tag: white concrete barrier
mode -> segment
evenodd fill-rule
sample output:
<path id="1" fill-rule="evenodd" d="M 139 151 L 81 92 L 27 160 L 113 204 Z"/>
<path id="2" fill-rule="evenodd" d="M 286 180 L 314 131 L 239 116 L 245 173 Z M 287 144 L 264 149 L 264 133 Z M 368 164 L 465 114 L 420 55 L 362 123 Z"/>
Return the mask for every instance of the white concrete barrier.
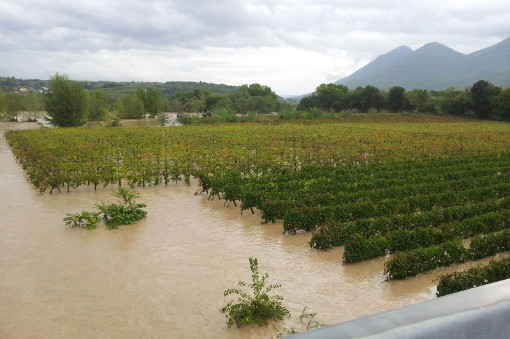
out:
<path id="1" fill-rule="evenodd" d="M 510 279 L 475 288 L 402 308 L 382 313 L 289 336 L 291 339 L 366 338 L 482 338 L 510 338 Z"/>

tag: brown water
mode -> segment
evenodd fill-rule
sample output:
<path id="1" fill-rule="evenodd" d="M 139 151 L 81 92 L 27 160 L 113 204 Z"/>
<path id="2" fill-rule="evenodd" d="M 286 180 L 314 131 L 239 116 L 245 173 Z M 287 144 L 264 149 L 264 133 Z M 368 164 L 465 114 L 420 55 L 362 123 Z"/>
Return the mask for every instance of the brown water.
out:
<path id="1" fill-rule="evenodd" d="M 240 214 L 239 209 L 232 207 L 224 208 L 222 201 L 208 201 L 206 196 L 194 195 L 198 185 L 173 184 L 166 187 L 152 187 L 140 189 L 141 201 L 147 204 L 148 218 L 132 225 L 109 231 L 101 224 L 96 230 L 66 229 L 62 219 L 68 213 L 94 209 L 94 203 L 113 200 L 109 189 L 81 188 L 67 193 L 42 195 L 26 181 L 23 170 L 15 161 L 3 137 L 3 131 L 8 128 L 37 128 L 36 124 L 0 124 L 0 275 L 0 338 L 52 338 L 59 337 L 86 338 L 205 338 L 274 337 L 282 327 L 302 329 L 302 324 L 298 318 L 305 306 L 318 313 L 317 320 L 329 324 L 340 322 L 435 298 L 435 279 L 443 270 L 404 281 L 385 282 L 382 274 L 384 258 L 346 266 L 341 265 L 343 249 L 337 248 L 328 252 L 309 249 L 310 234 L 282 235 L 282 224 L 260 225 L 260 215 Z M 258 257 L 260 272 L 269 272 L 269 283 L 279 282 L 283 286 L 277 290 L 293 315 L 276 329 L 270 325 L 266 328 L 248 327 L 227 329 L 225 317 L 218 311 L 226 302 L 222 294 L 225 289 L 234 287 L 239 280 L 250 281 L 248 257 Z"/>

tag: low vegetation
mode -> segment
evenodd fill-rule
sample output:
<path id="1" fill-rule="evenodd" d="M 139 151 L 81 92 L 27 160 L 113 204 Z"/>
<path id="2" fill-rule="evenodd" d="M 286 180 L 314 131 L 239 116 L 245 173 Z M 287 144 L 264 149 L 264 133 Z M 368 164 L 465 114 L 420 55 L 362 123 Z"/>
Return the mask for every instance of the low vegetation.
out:
<path id="1" fill-rule="evenodd" d="M 282 220 L 285 233 L 313 232 L 310 246 L 319 249 L 345 245 L 344 260 L 346 264 L 394 254 L 384 267 L 388 279 L 402 279 L 448 265 L 469 261 L 510 250 L 506 245 L 510 218 L 510 130 L 505 122 L 485 122 L 448 117 L 395 115 L 354 116 L 343 119 L 254 124 L 221 124 L 168 127 L 52 129 L 7 132 L 5 136 L 16 158 L 26 171 L 28 178 L 41 192 L 64 191 L 84 185 L 100 186 L 124 185 L 135 186 L 166 185 L 172 182 L 198 180 L 201 192 L 213 197 L 218 197 L 244 211 L 259 212 L 264 223 Z M 471 240 L 470 247 L 464 247 L 463 240 Z M 229 112 L 222 112 L 224 117 L 230 117 Z M 113 210 L 103 204 L 104 211 Z"/>
<path id="2" fill-rule="evenodd" d="M 100 221 L 99 212 L 82 211 L 81 213 L 68 214 L 64 219 L 65 224 L 71 228 L 76 227 L 80 227 L 86 229 L 95 229 Z"/>
<path id="3" fill-rule="evenodd" d="M 441 275 L 437 286 L 437 296 L 439 297 L 492 283 L 510 278 L 510 258 L 506 258 L 506 259 L 490 261 L 488 265 L 479 265 L 464 271 L 450 273 Z"/>
<path id="4" fill-rule="evenodd" d="M 330 112 L 354 111 L 359 112 L 407 112 L 444 114 L 483 119 L 510 120 L 510 88 L 503 89 L 483 80 L 475 82 L 470 88 L 460 90 L 455 88 L 450 88 L 440 91 L 417 89 L 406 91 L 403 87 L 394 86 L 385 91 L 369 85 L 350 89 L 344 85 L 322 84 L 310 95 L 300 100 L 297 109 L 303 111 L 308 111 L 313 108 L 320 109 Z"/>
<path id="5" fill-rule="evenodd" d="M 229 289 L 224 292 L 224 296 L 230 296 L 232 295 L 238 299 L 229 302 L 221 310 L 227 318 L 227 326 L 230 327 L 235 323 L 238 328 L 245 324 L 256 324 L 260 326 L 267 326 L 267 320 L 282 320 L 285 316 L 289 316 L 290 312 L 282 305 L 283 297 L 276 295 L 268 295 L 272 290 L 280 287 L 280 284 L 271 284 L 267 286 L 266 281 L 268 274 L 264 273 L 261 277 L 258 268 L 258 262 L 256 258 L 249 258 L 250 268 L 252 275 L 252 282 L 248 283 L 241 281 L 237 282 L 240 288 Z M 248 288 L 250 292 L 243 291 L 243 288 Z"/>
<path id="6" fill-rule="evenodd" d="M 129 190 L 122 187 L 119 187 L 117 192 L 112 192 L 115 196 L 121 199 L 120 203 L 115 203 L 105 204 L 103 203 L 96 205 L 100 213 L 103 217 L 106 225 L 108 229 L 116 228 L 120 225 L 128 225 L 132 224 L 136 221 L 145 218 L 147 213 L 143 208 L 147 206 L 144 204 L 136 203 L 135 200 L 141 196 L 135 191 Z"/>
<path id="7" fill-rule="evenodd" d="M 79 227 L 87 229 L 95 229 L 100 220 L 101 216 L 104 219 L 106 227 L 109 229 L 114 229 L 121 225 L 130 225 L 137 221 L 146 217 L 147 213 L 143 208 L 147 206 L 144 204 L 136 203 L 135 200 L 141 196 L 137 192 L 120 187 L 119 187 L 117 192 L 113 192 L 114 195 L 122 200 L 118 203 L 114 203 L 104 204 L 106 203 L 97 204 L 98 211 L 96 212 L 83 211 L 83 213 L 69 214 L 63 219 L 68 227 Z"/>

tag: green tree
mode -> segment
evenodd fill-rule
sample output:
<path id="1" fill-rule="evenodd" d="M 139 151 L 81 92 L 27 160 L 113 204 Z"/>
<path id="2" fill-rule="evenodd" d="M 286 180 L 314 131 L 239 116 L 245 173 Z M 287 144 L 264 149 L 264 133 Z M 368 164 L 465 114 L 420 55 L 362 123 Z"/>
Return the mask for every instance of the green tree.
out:
<path id="1" fill-rule="evenodd" d="M 276 94 L 272 91 L 270 87 L 261 85 L 257 83 L 252 84 L 248 85 L 248 92 L 250 96 L 274 96 L 276 99 Z M 245 86 L 247 85 L 242 85 Z"/>
<path id="2" fill-rule="evenodd" d="M 409 103 L 410 107 L 418 112 L 423 113 L 432 113 L 436 110 L 431 100 L 429 92 L 426 90 L 418 89 L 414 89 L 405 93 L 406 98 Z"/>
<path id="3" fill-rule="evenodd" d="M 317 103 L 317 96 L 314 91 L 314 93 L 305 97 L 301 98 L 296 108 L 297 110 L 304 111 L 308 110 L 313 107 L 316 107 Z"/>
<path id="4" fill-rule="evenodd" d="M 289 112 L 287 111 L 292 111 L 294 108 L 294 106 L 290 103 L 286 101 L 283 101 L 279 103 L 278 107 L 278 111 L 283 112 L 281 111 Z"/>
<path id="5" fill-rule="evenodd" d="M 181 100 L 180 100 L 176 98 L 170 98 L 168 101 L 168 108 L 170 111 L 177 112 L 183 112 L 185 111 L 185 107 Z"/>
<path id="6" fill-rule="evenodd" d="M 14 92 L 6 93 L 7 109 L 8 119 L 12 121 L 16 121 L 17 119 L 18 114 L 22 111 L 23 107 L 23 102 L 22 98 L 19 94 Z"/>
<path id="7" fill-rule="evenodd" d="M 145 108 L 147 112 L 151 117 L 155 117 L 158 113 L 162 112 L 164 108 L 164 100 L 162 94 L 158 91 L 157 91 L 152 88 L 148 88 L 145 93 L 145 97 L 146 99 L 145 104 Z"/>
<path id="8" fill-rule="evenodd" d="M 26 94 L 23 98 L 23 109 L 28 112 L 35 112 L 43 110 L 43 108 L 44 104 L 42 99 L 37 93 L 31 92 Z"/>
<path id="9" fill-rule="evenodd" d="M 501 116 L 501 118 L 505 119 L 506 120 L 510 120 L 510 88 L 505 88 L 507 89 L 502 90 L 496 98 L 495 101 L 495 113 Z"/>
<path id="10" fill-rule="evenodd" d="M 31 119 L 35 121 L 37 117 L 37 112 L 42 111 L 43 109 L 44 104 L 43 100 L 37 93 L 31 92 L 26 94 L 23 98 L 23 110 L 27 111 L 29 116 L 29 120 L 32 120 Z"/>
<path id="11" fill-rule="evenodd" d="M 471 105 L 471 100 L 469 92 L 464 91 L 464 92 L 456 90 L 451 89 L 447 89 L 443 95 L 443 97 L 440 102 L 440 108 L 442 113 L 460 116 L 466 115 L 470 111 Z"/>
<path id="12" fill-rule="evenodd" d="M 206 105 L 206 112 L 211 111 L 217 110 L 224 109 L 232 110 L 232 102 L 231 97 L 232 96 L 223 94 L 211 93 L 211 94 L 207 96 Z"/>
<path id="13" fill-rule="evenodd" d="M 0 118 L 2 118 L 2 120 L 7 112 L 8 107 L 7 106 L 7 102 L 5 92 L 0 87 Z"/>
<path id="14" fill-rule="evenodd" d="M 373 86 L 368 85 L 362 90 L 361 97 L 361 108 L 363 112 L 368 112 L 369 108 L 374 108 L 378 109 L 382 108 L 384 103 L 384 99 L 380 92 L 378 88 Z"/>
<path id="15" fill-rule="evenodd" d="M 493 111 L 496 97 L 502 89 L 484 80 L 480 80 L 473 85 L 471 89 L 471 94 L 473 105 L 473 109 L 477 117 L 483 119 L 488 118 Z"/>
<path id="16" fill-rule="evenodd" d="M 406 90 L 402 87 L 398 86 L 395 86 L 390 88 L 388 96 L 388 107 L 391 112 L 400 112 L 405 109 L 406 105 L 406 99 L 404 95 L 405 91 Z"/>
<path id="17" fill-rule="evenodd" d="M 357 88 L 348 92 L 346 97 L 347 105 L 349 108 L 354 109 L 358 111 L 362 111 L 363 109 L 363 102 L 362 98 L 363 94 L 363 88 L 361 87 L 357 87 Z"/>
<path id="18" fill-rule="evenodd" d="M 242 85 L 233 96 L 233 101 L 236 112 L 243 113 L 253 112 L 266 113 L 276 111 L 278 106 L 277 99 L 277 95 L 272 91 L 270 87 L 265 86 L 254 83 L 256 84 Z"/>
<path id="19" fill-rule="evenodd" d="M 197 89 L 190 93 L 191 97 L 185 101 L 185 111 L 198 113 L 199 112 L 205 112 L 207 101 L 207 92 L 202 89 Z"/>
<path id="20" fill-rule="evenodd" d="M 317 98 L 318 109 L 319 108 L 323 110 L 332 112 L 336 111 L 337 112 L 343 109 L 347 108 L 346 101 L 346 96 L 348 92 L 348 88 L 342 85 L 326 84 L 321 84 L 315 91 Z"/>
<path id="21" fill-rule="evenodd" d="M 51 125 L 62 127 L 66 127 L 81 126 L 87 122 L 88 115 L 87 98 L 85 90 L 75 81 L 69 80 L 68 76 L 57 74 L 51 78 L 49 84 L 50 90 L 46 97 L 46 109 Z"/>
<path id="22" fill-rule="evenodd" d="M 136 90 L 136 94 L 139 98 L 143 104 L 144 108 L 144 111 L 147 112 L 148 103 L 147 100 L 146 89 L 144 88 L 137 88 Z"/>
<path id="23" fill-rule="evenodd" d="M 103 120 L 106 118 L 109 106 L 110 106 L 110 100 L 107 93 L 101 89 L 97 89 L 89 92 L 89 121 L 98 121 Z"/>
<path id="24" fill-rule="evenodd" d="M 124 118 L 137 119 L 145 117 L 145 108 L 143 102 L 138 95 L 137 91 L 133 91 L 122 98 L 122 102 L 124 107 L 123 114 L 124 112 Z"/>

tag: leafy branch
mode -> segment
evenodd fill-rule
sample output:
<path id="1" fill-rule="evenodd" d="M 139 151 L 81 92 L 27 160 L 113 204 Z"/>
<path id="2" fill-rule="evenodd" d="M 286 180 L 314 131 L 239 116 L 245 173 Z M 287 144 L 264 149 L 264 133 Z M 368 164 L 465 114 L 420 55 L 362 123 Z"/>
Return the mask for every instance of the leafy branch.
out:
<path id="1" fill-rule="evenodd" d="M 245 324 L 255 323 L 260 326 L 267 326 L 267 319 L 282 320 L 284 316 L 290 315 L 290 312 L 282 304 L 283 297 L 278 295 L 270 296 L 267 294 L 274 289 L 281 287 L 281 284 L 273 284 L 266 286 L 267 273 L 264 273 L 261 277 L 258 268 L 258 262 L 256 258 L 249 258 L 250 265 L 250 269 L 252 273 L 252 283 L 248 283 L 241 281 L 237 282 L 241 288 L 226 289 L 223 296 L 238 295 L 237 302 L 231 301 L 220 310 L 227 316 L 227 324 L 229 328 L 235 323 L 239 327 Z M 243 287 L 251 289 L 252 293 L 243 292 Z"/>

